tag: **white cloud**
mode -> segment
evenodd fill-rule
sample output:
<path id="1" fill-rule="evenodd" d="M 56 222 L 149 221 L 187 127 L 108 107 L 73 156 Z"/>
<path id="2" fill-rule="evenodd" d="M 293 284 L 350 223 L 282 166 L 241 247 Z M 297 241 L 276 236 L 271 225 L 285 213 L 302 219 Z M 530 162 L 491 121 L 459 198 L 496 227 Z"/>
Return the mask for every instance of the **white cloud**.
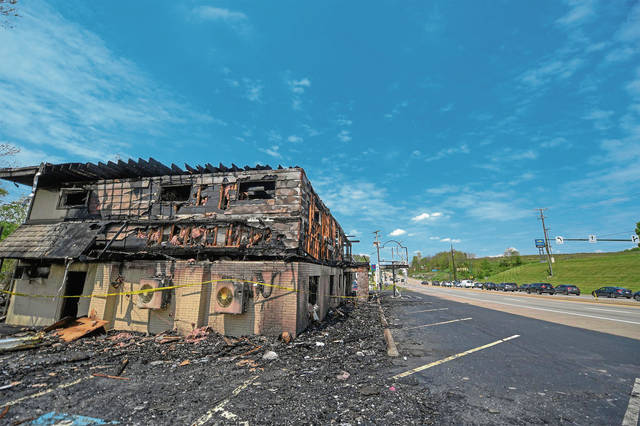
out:
<path id="1" fill-rule="evenodd" d="M 398 228 L 389 233 L 389 236 L 399 236 L 403 235 L 407 233 L 407 231 Z"/>
<path id="2" fill-rule="evenodd" d="M 639 50 L 627 46 L 623 46 L 615 49 L 611 51 L 604 57 L 607 62 L 621 62 L 626 61 L 632 58 Z"/>
<path id="3" fill-rule="evenodd" d="M 340 131 L 337 136 L 339 140 L 346 143 L 352 140 L 352 138 L 350 134 L 350 131 L 344 129 Z"/>
<path id="4" fill-rule="evenodd" d="M 456 239 L 448 238 L 449 237 L 440 239 L 440 243 L 441 242 L 458 243 L 462 241 L 460 239 Z"/>
<path id="5" fill-rule="evenodd" d="M 440 108 L 440 111 L 443 112 L 448 112 L 454 109 L 454 104 L 452 103 L 448 103 L 448 104 Z"/>
<path id="6" fill-rule="evenodd" d="M 345 117 L 339 117 L 336 121 L 336 123 L 340 126 L 350 126 L 353 124 L 352 120 L 344 118 Z"/>
<path id="7" fill-rule="evenodd" d="M 557 137 L 550 140 L 541 143 L 540 146 L 542 148 L 552 148 L 561 146 L 567 148 L 568 148 L 572 145 L 567 141 L 567 139 L 563 137 Z"/>
<path id="8" fill-rule="evenodd" d="M 413 217 L 412 218 L 411 220 L 415 222 L 420 222 L 431 219 L 434 219 L 442 216 L 442 213 L 440 212 L 427 213 L 425 212 Z"/>
<path id="9" fill-rule="evenodd" d="M 425 159 L 426 162 L 436 161 L 452 155 L 461 154 L 469 154 L 470 150 L 467 144 L 463 144 L 456 147 L 444 148 L 439 151 L 433 155 L 427 155 Z"/>
<path id="10" fill-rule="evenodd" d="M 22 4 L 20 23 L 10 30 L 0 31 L 0 58 L 12 58 L 0 62 L 0 138 L 6 139 L 32 153 L 45 151 L 66 159 L 110 160 L 117 154 L 124 158 L 130 155 L 126 152 L 135 144 L 153 144 L 152 140 L 160 140 L 173 125 L 176 129 L 187 123 L 225 123 L 191 109 L 181 101 L 177 94 L 166 91 L 132 62 L 111 51 L 97 35 L 77 24 L 68 21 L 44 2 Z"/>
<path id="11" fill-rule="evenodd" d="M 440 237 L 436 236 L 432 236 L 428 238 L 431 240 L 440 240 Z"/>
<path id="12" fill-rule="evenodd" d="M 251 27 L 247 15 L 242 12 L 211 6 L 200 6 L 192 9 L 192 14 L 202 21 L 217 22 L 223 23 L 229 26 L 241 36 L 248 36 L 251 31 Z"/>
<path id="13" fill-rule="evenodd" d="M 260 152 L 261 151 L 275 158 L 282 158 L 282 154 L 279 152 L 279 148 L 281 148 L 277 145 L 273 145 L 272 147 L 268 148 L 260 148 Z"/>
<path id="14" fill-rule="evenodd" d="M 302 96 L 309 87 L 311 87 L 311 80 L 306 77 L 298 80 L 294 79 L 288 79 L 287 84 L 292 94 L 292 108 L 295 110 L 302 110 Z"/>
<path id="15" fill-rule="evenodd" d="M 585 60 L 575 57 L 577 58 L 568 58 L 564 59 L 556 58 L 546 62 L 535 68 L 527 71 L 520 76 L 521 81 L 532 88 L 538 88 L 549 83 L 554 79 L 566 79 L 570 77 L 581 67 Z"/>
<path id="16" fill-rule="evenodd" d="M 605 130 L 609 128 L 613 125 L 611 119 L 610 119 L 614 112 L 610 110 L 606 110 L 594 109 L 582 117 L 583 119 L 592 121 L 594 126 L 598 130 Z"/>
<path id="17" fill-rule="evenodd" d="M 402 110 L 408 107 L 408 101 L 404 100 L 397 104 L 395 106 L 390 113 L 385 114 L 384 117 L 387 119 L 392 119 L 396 117 L 401 111 Z"/>
<path id="18" fill-rule="evenodd" d="M 256 80 L 248 78 L 243 78 L 242 80 L 244 84 L 245 92 L 244 97 L 248 100 L 252 102 L 256 102 L 258 103 L 262 102 L 262 91 L 264 87 L 260 80 Z"/>
<path id="19" fill-rule="evenodd" d="M 298 143 L 303 142 L 303 138 L 299 136 L 295 135 L 290 135 L 287 139 L 289 142 L 294 143 Z"/>
<path id="20" fill-rule="evenodd" d="M 555 21 L 559 24 L 567 26 L 573 26 L 582 24 L 595 14 L 595 0 L 567 0 L 566 2 L 569 6 L 569 10 L 566 15 Z"/>

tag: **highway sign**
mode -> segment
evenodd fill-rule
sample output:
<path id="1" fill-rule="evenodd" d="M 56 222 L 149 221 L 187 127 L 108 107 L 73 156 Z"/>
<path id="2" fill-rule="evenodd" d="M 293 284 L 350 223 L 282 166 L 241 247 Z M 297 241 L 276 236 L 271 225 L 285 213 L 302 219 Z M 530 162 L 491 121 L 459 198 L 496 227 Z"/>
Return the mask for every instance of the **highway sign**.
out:
<path id="1" fill-rule="evenodd" d="M 597 243 L 597 240 L 596 235 L 589 235 L 588 241 L 590 242 L 588 243 Z"/>
<path id="2" fill-rule="evenodd" d="M 631 241 L 634 243 L 639 243 L 640 241 L 640 236 L 633 234 L 635 235 L 631 235 Z"/>
<path id="3" fill-rule="evenodd" d="M 544 239 L 535 239 L 535 245 L 537 248 L 541 248 L 545 247 L 545 244 Z"/>
<path id="4" fill-rule="evenodd" d="M 555 239 L 557 244 L 563 244 L 564 242 L 564 237 L 560 236 L 556 236 Z"/>

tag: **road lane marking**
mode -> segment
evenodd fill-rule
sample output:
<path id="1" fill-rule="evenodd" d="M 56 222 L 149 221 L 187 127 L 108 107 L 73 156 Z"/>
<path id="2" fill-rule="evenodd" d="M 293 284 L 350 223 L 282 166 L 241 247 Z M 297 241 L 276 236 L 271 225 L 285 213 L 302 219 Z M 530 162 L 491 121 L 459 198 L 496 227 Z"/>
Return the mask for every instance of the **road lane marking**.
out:
<path id="1" fill-rule="evenodd" d="M 427 312 L 440 311 L 444 310 L 448 310 L 450 308 L 436 308 L 434 309 L 430 309 L 419 311 L 408 313 L 409 315 L 414 314 Z"/>
<path id="2" fill-rule="evenodd" d="M 200 426 L 205 424 L 213 418 L 214 414 L 220 412 L 221 416 L 228 420 L 237 420 L 237 415 L 228 411 L 224 408 L 230 401 L 233 396 L 237 396 L 241 391 L 245 389 L 254 381 L 258 378 L 258 376 L 254 376 L 243 383 L 234 390 L 230 396 L 224 399 L 213 408 L 206 413 L 195 421 L 193 422 L 191 426 Z"/>
<path id="3" fill-rule="evenodd" d="M 622 426 L 637 426 L 640 413 L 640 378 L 636 378 L 635 383 L 633 387 L 629 401 L 628 407 L 625 414 L 624 418 L 622 422 Z"/>
<path id="4" fill-rule="evenodd" d="M 607 309 L 601 308 L 583 307 L 586 309 L 601 311 L 613 312 L 627 314 L 635 314 L 638 312 L 626 311 L 622 311 L 618 309 Z"/>
<path id="5" fill-rule="evenodd" d="M 514 304 L 496 301 L 494 300 L 487 300 L 467 297 L 461 296 L 456 295 L 455 297 L 471 300 L 488 303 L 492 303 L 505 305 L 512 306 L 520 308 L 528 309 L 532 309 L 571 315 L 579 316 L 598 319 L 606 320 L 640 325 L 640 322 L 617 319 L 577 313 L 570 312 L 538 307 L 524 305 L 522 304 Z"/>
<path id="6" fill-rule="evenodd" d="M 514 335 L 473 349 L 450 356 L 441 360 L 430 363 L 407 371 L 391 377 L 391 379 L 396 379 L 408 376 L 413 374 L 433 367 L 464 356 L 508 341 L 520 337 L 520 335 Z"/>
<path id="7" fill-rule="evenodd" d="M 466 318 L 458 319 L 446 321 L 434 323 L 406 328 L 403 328 L 403 330 L 408 330 L 420 328 L 446 324 L 453 323 L 461 321 L 471 320 L 473 318 L 470 317 Z"/>
<path id="8" fill-rule="evenodd" d="M 22 397 L 14 400 L 7 403 L 0 403 L 0 406 L 11 406 L 19 403 L 25 400 L 37 398 L 43 396 L 52 392 L 59 389 L 63 389 L 68 387 L 73 386 L 85 380 L 94 377 L 92 376 L 86 376 L 71 382 L 65 383 L 55 387 L 33 394 Z"/>

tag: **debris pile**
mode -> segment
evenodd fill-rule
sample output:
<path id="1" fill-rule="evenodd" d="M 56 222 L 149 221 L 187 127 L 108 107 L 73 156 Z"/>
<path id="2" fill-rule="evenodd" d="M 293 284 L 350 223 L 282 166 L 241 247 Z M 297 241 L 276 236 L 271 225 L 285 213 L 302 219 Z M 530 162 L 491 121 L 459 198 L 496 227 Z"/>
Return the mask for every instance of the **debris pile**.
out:
<path id="1" fill-rule="evenodd" d="M 211 423 L 238 421 L 265 424 L 331 423 L 354 424 L 364 423 L 421 424 L 436 422 L 437 399 L 415 381 L 394 382 L 388 378 L 392 364 L 387 355 L 376 303 L 360 303 L 357 308 L 349 303 L 331 311 L 322 323 L 316 323 L 295 339 L 288 335 L 276 337 L 257 336 L 234 338 L 221 336 L 207 328 L 196 329 L 185 337 L 168 332 L 153 336 L 133 332 L 97 331 L 70 342 L 65 342 L 51 332 L 41 336 L 38 347 L 0 355 L 0 385 L 2 401 L 10 407 L 4 418 L 13 422 L 34 419 L 52 412 L 97 417 L 126 424 L 190 424 L 209 414 Z M 51 392 L 33 398 L 47 389 Z"/>

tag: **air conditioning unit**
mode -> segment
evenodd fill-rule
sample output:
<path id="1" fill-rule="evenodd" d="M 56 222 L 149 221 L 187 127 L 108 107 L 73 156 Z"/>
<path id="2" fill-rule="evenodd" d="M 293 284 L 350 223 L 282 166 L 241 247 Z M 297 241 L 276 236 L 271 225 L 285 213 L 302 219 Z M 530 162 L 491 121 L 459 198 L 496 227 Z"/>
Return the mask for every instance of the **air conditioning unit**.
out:
<path id="1" fill-rule="evenodd" d="M 249 294 L 250 288 L 246 283 L 230 282 L 219 282 L 215 288 L 215 298 L 214 311 L 217 313 L 241 314 L 245 312 L 245 307 Z"/>
<path id="2" fill-rule="evenodd" d="M 163 304 L 163 291 L 151 291 L 138 294 L 137 297 L 137 307 L 145 309 L 161 309 Z M 162 287 L 162 279 L 151 278 L 153 279 L 140 279 L 140 290 L 156 289 Z"/>

